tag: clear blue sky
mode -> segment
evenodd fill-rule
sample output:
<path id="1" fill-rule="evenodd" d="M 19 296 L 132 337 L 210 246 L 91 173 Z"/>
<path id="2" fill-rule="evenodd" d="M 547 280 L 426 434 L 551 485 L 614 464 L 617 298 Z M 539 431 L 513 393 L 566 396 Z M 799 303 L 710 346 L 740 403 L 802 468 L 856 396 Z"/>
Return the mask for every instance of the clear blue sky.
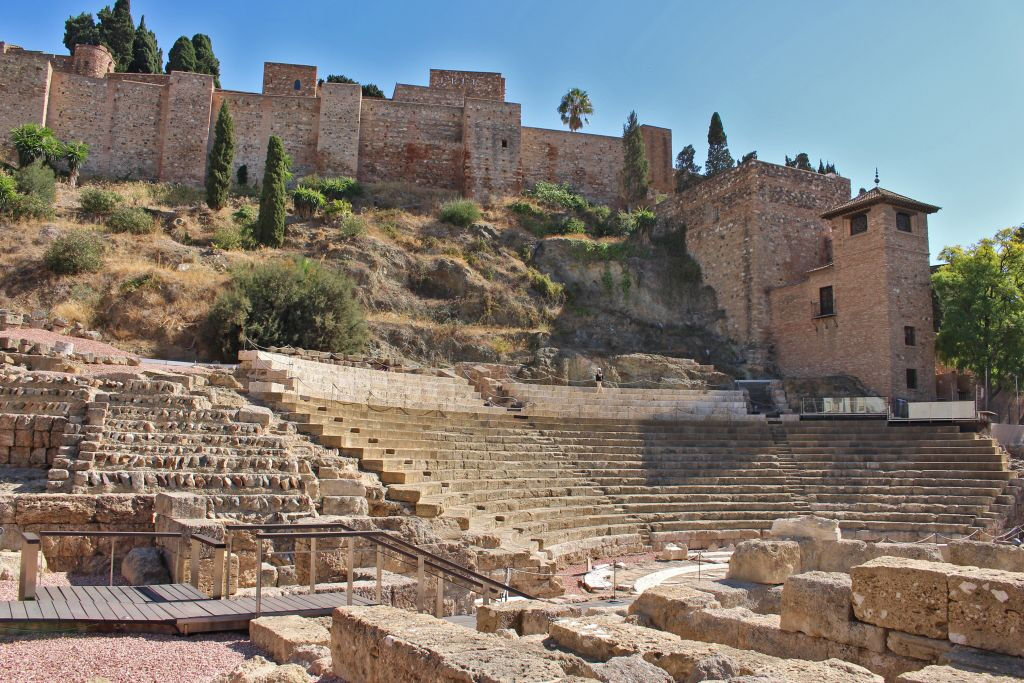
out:
<path id="1" fill-rule="evenodd" d="M 321 76 L 340 72 L 363 82 L 375 82 L 390 96 L 395 82 L 426 84 L 430 67 L 503 72 L 509 100 L 523 103 L 523 125 L 561 128 L 555 108 L 563 91 L 575 85 L 589 91 L 596 110 L 587 132 L 618 135 L 629 109 L 636 109 L 642 122 L 672 128 L 675 151 L 692 142 L 703 162 L 709 116 L 720 111 L 734 157 L 756 148 L 761 159 L 779 163 L 800 151 L 834 162 L 854 187 L 870 187 L 876 165 L 884 187 L 944 207 L 930 222 L 933 256 L 946 244 L 967 243 L 1024 220 L 1024 6 L 1020 0 L 861 0 L 857 2 L 718 0 L 714 2 L 497 2 L 481 1 L 389 2 L 132 0 L 133 17 L 144 15 L 166 53 L 179 34 L 208 33 L 221 63 L 224 88 L 259 91 L 264 60 L 318 65 Z M 4 6 L 0 38 L 30 49 L 62 52 L 63 23 L 68 15 L 101 8 L 87 0 L 7 1 Z"/>

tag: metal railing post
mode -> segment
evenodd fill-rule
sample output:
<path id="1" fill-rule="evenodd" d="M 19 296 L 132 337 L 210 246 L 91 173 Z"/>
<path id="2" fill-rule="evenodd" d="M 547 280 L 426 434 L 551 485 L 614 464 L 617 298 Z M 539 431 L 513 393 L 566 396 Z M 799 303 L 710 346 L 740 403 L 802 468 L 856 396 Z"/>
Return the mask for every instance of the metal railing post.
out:
<path id="1" fill-rule="evenodd" d="M 226 548 L 225 555 L 225 563 L 224 571 L 225 581 L 223 595 L 227 596 L 231 594 L 230 588 L 231 584 L 231 531 L 225 528 L 225 544 Z"/>
<path id="2" fill-rule="evenodd" d="M 444 575 L 442 574 L 438 576 L 438 580 L 436 592 L 434 616 L 441 619 L 444 615 Z"/>
<path id="3" fill-rule="evenodd" d="M 309 589 L 309 593 L 314 595 L 317 575 L 317 539 L 314 537 L 310 539 L 310 552 Z"/>
<path id="4" fill-rule="evenodd" d="M 38 575 L 38 570 L 40 546 L 40 538 L 37 534 L 27 532 L 23 533 L 19 582 L 18 601 L 35 600 Z"/>
<path id="5" fill-rule="evenodd" d="M 354 586 L 355 542 L 355 536 L 350 536 L 348 540 L 347 575 L 346 604 L 350 606 L 353 604 Z"/>
<path id="6" fill-rule="evenodd" d="M 425 560 L 423 555 L 417 555 L 417 609 L 420 613 L 424 611 L 425 593 Z"/>
<path id="7" fill-rule="evenodd" d="M 177 549 L 175 567 L 176 577 L 176 581 L 180 583 L 184 583 L 185 559 L 185 546 L 187 539 L 186 532 L 183 530 L 179 536 L 177 542 Z"/>
<path id="8" fill-rule="evenodd" d="M 114 561 L 116 545 L 116 538 L 112 537 L 111 540 L 110 556 L 109 571 L 109 578 L 108 585 L 113 586 Z"/>
<path id="9" fill-rule="evenodd" d="M 199 587 L 200 561 L 200 546 L 199 541 L 193 538 L 191 541 L 190 564 L 190 582 L 192 586 L 197 588 Z"/>
<path id="10" fill-rule="evenodd" d="M 377 604 L 382 604 L 382 579 L 383 557 L 383 548 L 378 542 L 376 545 L 376 575 L 375 598 Z"/>
<path id="11" fill-rule="evenodd" d="M 262 561 L 263 557 L 262 540 L 257 533 L 256 537 L 257 545 L 257 570 L 256 601 L 256 616 L 258 617 L 261 612 L 262 576 Z"/>
<path id="12" fill-rule="evenodd" d="M 213 572 L 211 590 L 211 597 L 218 600 L 224 596 L 224 568 L 225 548 L 219 547 L 214 549 L 213 558 Z"/>

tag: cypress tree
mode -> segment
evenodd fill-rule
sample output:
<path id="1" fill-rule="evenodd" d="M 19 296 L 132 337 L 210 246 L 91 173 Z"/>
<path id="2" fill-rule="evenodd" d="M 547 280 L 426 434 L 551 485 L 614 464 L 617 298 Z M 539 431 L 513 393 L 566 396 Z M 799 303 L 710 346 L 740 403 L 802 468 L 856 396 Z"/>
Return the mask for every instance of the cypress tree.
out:
<path id="1" fill-rule="evenodd" d="M 130 0 L 116 0 L 113 9 L 105 6 L 98 14 L 98 28 L 103 44 L 107 46 L 115 59 L 117 71 L 122 72 L 127 70 L 133 59 L 133 49 L 136 32 L 135 25 L 130 13 Z"/>
<path id="2" fill-rule="evenodd" d="M 191 41 L 194 49 L 196 66 L 195 72 L 214 76 L 215 82 L 215 87 L 219 89 L 221 85 L 219 80 L 220 70 L 219 60 L 215 57 L 212 46 L 212 42 L 209 36 L 204 34 L 197 34 L 192 37 Z"/>
<path id="3" fill-rule="evenodd" d="M 721 118 L 718 112 L 714 112 L 711 118 L 708 134 L 708 141 L 709 147 L 705 170 L 708 177 L 712 176 L 734 167 L 735 163 L 729 151 L 727 144 L 727 137 L 725 133 Z"/>
<path id="4" fill-rule="evenodd" d="M 272 135 L 269 139 L 258 219 L 254 231 L 254 237 L 262 245 L 278 247 L 283 244 L 285 233 L 286 199 L 286 188 L 289 160 L 285 152 L 281 138 Z"/>
<path id="5" fill-rule="evenodd" d="M 162 62 L 159 52 L 155 34 L 147 29 L 143 15 L 136 31 L 133 47 L 133 57 L 127 71 L 134 73 L 159 74 Z"/>
<path id="6" fill-rule="evenodd" d="M 172 71 L 192 72 L 196 72 L 196 57 L 194 48 L 192 42 L 185 36 L 181 36 L 176 41 L 170 51 L 166 71 L 169 75 Z"/>
<path id="7" fill-rule="evenodd" d="M 695 148 L 691 145 L 686 145 L 679 153 L 676 158 L 675 169 L 676 191 L 680 192 L 698 183 L 702 178 L 700 175 L 700 166 L 695 163 Z"/>
<path id="8" fill-rule="evenodd" d="M 92 45 L 99 45 L 101 41 L 101 36 L 92 14 L 82 12 L 76 17 L 69 17 L 65 23 L 65 31 L 63 43 L 70 53 L 74 52 L 75 46 L 79 44 Z"/>
<path id="9" fill-rule="evenodd" d="M 820 174 L 825 174 L 826 170 L 824 165 L 821 159 L 819 157 L 819 163 L 817 171 Z"/>
<path id="10" fill-rule="evenodd" d="M 647 196 L 650 180 L 650 172 L 649 163 L 646 156 L 642 134 L 635 111 L 631 111 L 623 128 L 624 161 L 623 166 L 623 182 L 627 207 L 642 200 Z"/>
<path id="11" fill-rule="evenodd" d="M 815 171 L 810 161 L 808 154 L 802 152 L 797 154 L 793 161 L 794 167 L 800 170 L 811 171 Z"/>
<path id="12" fill-rule="evenodd" d="M 234 150 L 234 137 L 233 122 L 226 100 L 221 105 L 216 125 L 214 142 L 210 153 L 206 181 L 207 205 L 214 210 L 222 208 L 226 203 L 230 187 Z"/>

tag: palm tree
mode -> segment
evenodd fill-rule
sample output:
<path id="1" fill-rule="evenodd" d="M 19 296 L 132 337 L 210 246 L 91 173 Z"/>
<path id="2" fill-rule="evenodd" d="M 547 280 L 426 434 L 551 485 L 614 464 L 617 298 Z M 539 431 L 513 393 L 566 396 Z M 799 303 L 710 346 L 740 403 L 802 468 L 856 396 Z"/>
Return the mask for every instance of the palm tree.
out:
<path id="1" fill-rule="evenodd" d="M 588 94 L 580 88 L 571 88 L 563 97 L 558 109 L 562 122 L 569 126 L 570 131 L 577 131 L 590 122 L 586 116 L 594 114 L 594 110 Z"/>

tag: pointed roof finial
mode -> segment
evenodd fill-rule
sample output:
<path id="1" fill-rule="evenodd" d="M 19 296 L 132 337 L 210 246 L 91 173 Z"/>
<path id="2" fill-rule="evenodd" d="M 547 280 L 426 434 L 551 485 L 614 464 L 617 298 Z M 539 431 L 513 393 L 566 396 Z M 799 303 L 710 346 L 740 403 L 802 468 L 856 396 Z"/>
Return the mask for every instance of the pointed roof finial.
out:
<path id="1" fill-rule="evenodd" d="M 878 187 L 880 182 L 879 177 L 878 167 L 876 167 L 875 172 L 874 182 L 876 187 Z"/>

